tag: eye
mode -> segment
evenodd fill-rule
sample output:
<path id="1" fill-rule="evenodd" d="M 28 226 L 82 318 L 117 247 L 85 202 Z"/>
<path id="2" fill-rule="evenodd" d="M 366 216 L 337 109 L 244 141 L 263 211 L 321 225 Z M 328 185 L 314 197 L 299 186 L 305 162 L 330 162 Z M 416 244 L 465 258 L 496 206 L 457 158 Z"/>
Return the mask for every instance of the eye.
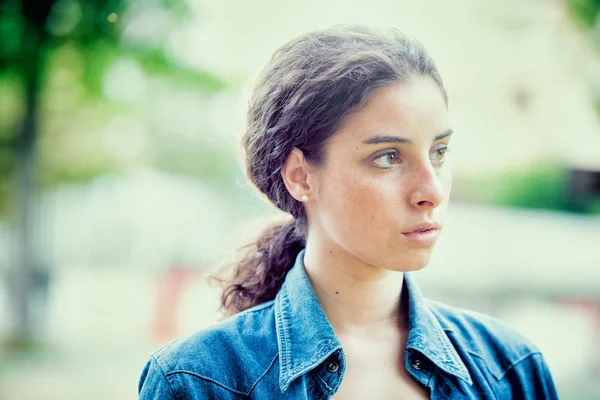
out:
<path id="1" fill-rule="evenodd" d="M 445 162 L 445 158 L 446 154 L 449 150 L 447 146 L 443 146 L 438 148 L 433 151 L 432 156 L 432 161 L 433 161 L 439 164 L 443 164 Z"/>
<path id="2" fill-rule="evenodd" d="M 392 168 L 396 164 L 400 163 L 400 153 L 396 150 L 392 150 L 380 155 L 373 159 L 373 163 L 374 162 L 378 168 L 387 169 Z"/>

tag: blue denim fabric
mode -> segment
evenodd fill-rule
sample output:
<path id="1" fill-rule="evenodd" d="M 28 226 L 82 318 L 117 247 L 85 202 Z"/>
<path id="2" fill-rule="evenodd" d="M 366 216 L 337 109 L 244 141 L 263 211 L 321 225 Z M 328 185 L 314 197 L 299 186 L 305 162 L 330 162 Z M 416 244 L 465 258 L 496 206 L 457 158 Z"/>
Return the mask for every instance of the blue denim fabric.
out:
<path id="1" fill-rule="evenodd" d="M 257 399 L 328 399 L 335 394 L 344 376 L 345 358 L 341 345 L 323 311 L 304 270 L 302 250 L 276 299 L 233 316 L 209 328 L 167 344 L 153 354 L 142 373 L 139 384 L 139 395 L 142 400 Z M 497 320 L 487 316 L 447 306 L 424 299 L 410 273 L 404 273 L 409 303 L 409 333 L 405 354 L 406 369 L 419 382 L 430 389 L 431 399 L 558 399 L 549 371 L 539 350 L 520 335 Z"/>

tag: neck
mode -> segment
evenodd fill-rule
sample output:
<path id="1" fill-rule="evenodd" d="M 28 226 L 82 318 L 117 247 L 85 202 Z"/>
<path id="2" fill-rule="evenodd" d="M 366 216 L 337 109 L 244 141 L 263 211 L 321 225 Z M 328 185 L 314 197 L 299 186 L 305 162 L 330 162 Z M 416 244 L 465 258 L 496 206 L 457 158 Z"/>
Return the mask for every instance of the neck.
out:
<path id="1" fill-rule="evenodd" d="M 337 246 L 331 244 L 327 244 L 322 240 L 314 242 L 308 239 L 304 259 L 305 269 L 323 309 L 333 328 L 339 334 L 348 334 L 359 333 L 381 328 L 407 328 L 407 313 L 404 306 L 401 302 L 401 294 L 403 283 L 403 273 L 384 270 L 365 261 Z"/>

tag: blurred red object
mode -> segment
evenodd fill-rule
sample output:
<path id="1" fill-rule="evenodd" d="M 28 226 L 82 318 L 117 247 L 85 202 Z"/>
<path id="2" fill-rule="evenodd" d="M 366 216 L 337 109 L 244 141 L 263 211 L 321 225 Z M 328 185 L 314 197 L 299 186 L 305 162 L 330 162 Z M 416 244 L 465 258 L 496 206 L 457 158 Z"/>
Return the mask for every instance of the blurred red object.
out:
<path id="1" fill-rule="evenodd" d="M 158 276 L 157 289 L 157 299 L 156 310 L 153 333 L 155 339 L 162 343 L 169 341 L 179 336 L 177 326 L 177 318 L 180 299 L 182 294 L 191 281 L 193 273 L 190 269 L 181 263 L 172 263 L 168 269 Z"/>

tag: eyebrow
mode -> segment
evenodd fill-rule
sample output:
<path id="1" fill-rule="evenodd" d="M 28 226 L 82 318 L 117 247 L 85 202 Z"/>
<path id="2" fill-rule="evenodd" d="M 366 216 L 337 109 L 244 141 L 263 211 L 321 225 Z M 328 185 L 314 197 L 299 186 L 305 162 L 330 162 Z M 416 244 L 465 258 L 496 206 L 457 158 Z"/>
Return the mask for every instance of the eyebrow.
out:
<path id="1" fill-rule="evenodd" d="M 407 144 L 411 145 L 412 141 L 408 139 L 399 136 L 387 135 L 375 135 L 363 141 L 364 144 L 371 144 L 392 143 Z M 453 134 L 453 129 L 449 129 L 441 134 L 435 137 L 433 141 L 434 142 L 441 140 Z"/>

